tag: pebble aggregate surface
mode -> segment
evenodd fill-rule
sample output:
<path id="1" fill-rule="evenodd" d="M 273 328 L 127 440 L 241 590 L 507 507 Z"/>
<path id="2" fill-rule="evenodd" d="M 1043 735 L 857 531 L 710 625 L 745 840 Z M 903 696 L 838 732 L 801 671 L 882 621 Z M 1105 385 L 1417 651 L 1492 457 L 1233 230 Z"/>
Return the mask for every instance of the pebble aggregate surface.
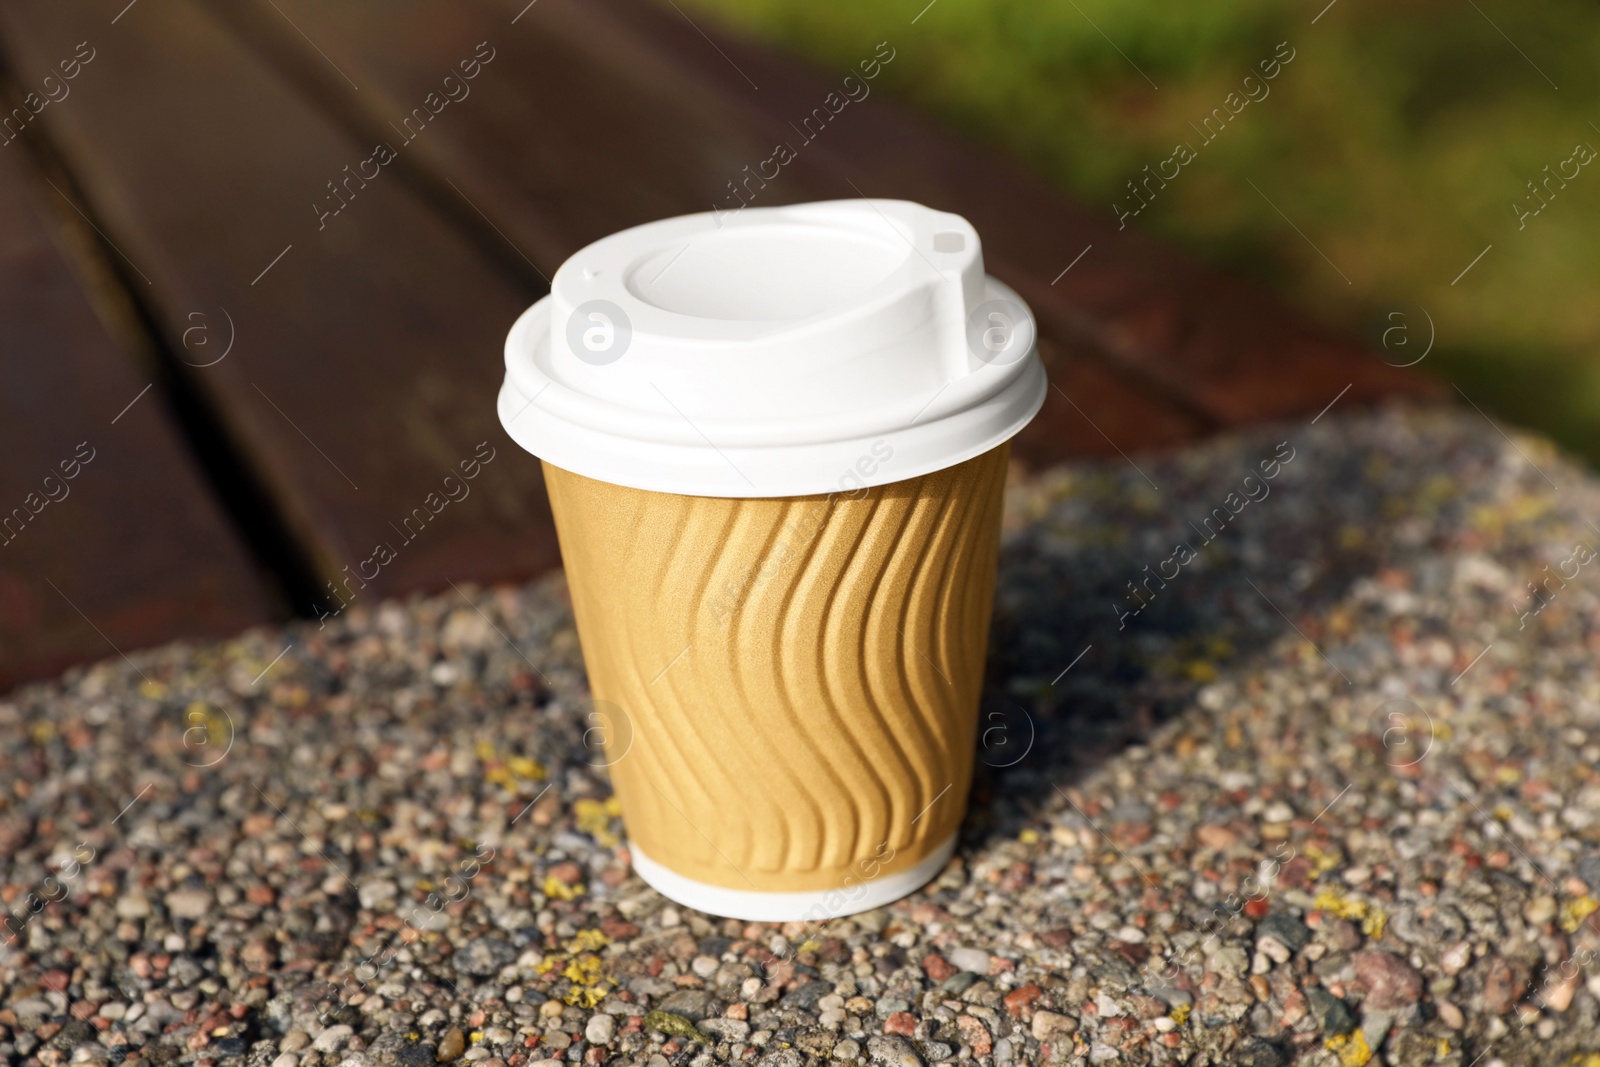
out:
<path id="1" fill-rule="evenodd" d="M 44 1067 L 105 1062 L 210 1067 L 545 1067 L 556 1064 L 1155 1064 L 1600 1066 L 1600 528 L 1600 481 L 1539 438 L 1499 429 L 1472 410 L 1398 407 L 1270 426 L 1162 456 L 1068 465 L 1012 481 L 971 806 L 955 858 L 927 888 L 885 909 L 814 924 L 746 924 L 669 903 L 632 874 L 562 578 L 397 602 L 353 603 L 338 618 L 121 656 L 0 696 L 0 896 L 10 917 L 0 947 L 0 1063 Z"/>

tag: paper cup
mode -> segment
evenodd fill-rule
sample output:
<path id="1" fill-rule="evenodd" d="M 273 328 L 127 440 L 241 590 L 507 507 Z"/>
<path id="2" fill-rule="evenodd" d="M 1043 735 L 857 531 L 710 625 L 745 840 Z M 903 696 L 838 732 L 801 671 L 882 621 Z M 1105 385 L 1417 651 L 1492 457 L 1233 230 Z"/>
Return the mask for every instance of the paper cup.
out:
<path id="1" fill-rule="evenodd" d="M 918 888 L 948 861 L 965 810 L 997 561 L 1001 500 L 1010 437 L 1037 411 L 1045 385 L 1025 307 L 983 272 L 976 235 L 963 220 L 897 201 L 749 211 L 737 226 L 701 215 L 628 230 L 581 252 L 558 272 L 551 296 L 526 313 L 509 338 L 501 417 L 516 440 L 542 459 L 593 696 L 609 717 L 607 764 L 622 805 L 635 870 L 664 895 L 707 912 L 753 920 L 825 919 L 873 908 Z"/>

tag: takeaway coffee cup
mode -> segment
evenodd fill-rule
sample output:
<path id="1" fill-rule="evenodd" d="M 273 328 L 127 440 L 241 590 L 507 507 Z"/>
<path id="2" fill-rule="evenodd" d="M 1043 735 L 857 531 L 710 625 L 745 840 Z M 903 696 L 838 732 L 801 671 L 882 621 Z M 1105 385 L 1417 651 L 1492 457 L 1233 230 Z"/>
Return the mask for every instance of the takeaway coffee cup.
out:
<path id="1" fill-rule="evenodd" d="M 1010 439 L 1037 413 L 1047 387 L 1028 310 L 1016 294 L 984 273 L 979 237 L 964 219 L 908 202 L 855 200 L 677 217 L 623 231 L 579 251 L 556 272 L 551 294 L 519 317 L 508 338 L 499 413 L 508 434 L 543 463 L 592 691 L 610 726 L 607 757 L 638 874 L 667 897 L 712 914 L 762 921 L 821 920 L 874 908 L 920 887 L 949 860 L 967 800 L 998 550 L 1001 496 Z"/>

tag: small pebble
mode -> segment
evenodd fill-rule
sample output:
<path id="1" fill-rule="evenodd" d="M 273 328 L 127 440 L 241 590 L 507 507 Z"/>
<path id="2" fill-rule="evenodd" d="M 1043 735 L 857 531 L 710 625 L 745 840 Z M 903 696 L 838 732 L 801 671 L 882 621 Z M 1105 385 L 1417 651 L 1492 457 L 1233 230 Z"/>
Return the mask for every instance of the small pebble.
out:
<path id="1" fill-rule="evenodd" d="M 1319 1031 L 1327 1036 L 1332 1037 L 1348 1034 L 1356 1026 L 1356 1019 L 1349 1006 L 1344 1000 L 1319 987 L 1313 987 L 1306 990 L 1306 997 Z"/>
<path id="2" fill-rule="evenodd" d="M 144 893 L 135 891 L 119 897 L 115 904 L 114 910 L 120 918 L 129 919 L 145 919 L 151 914 L 150 902 Z"/>
<path id="3" fill-rule="evenodd" d="M 967 971 L 980 975 L 986 975 L 989 971 L 991 958 L 989 953 L 979 949 L 959 947 L 948 951 L 947 956 L 950 963 L 960 970 Z"/>
<path id="4" fill-rule="evenodd" d="M 320 1033 L 312 1043 L 311 1047 L 316 1051 L 325 1053 L 337 1051 L 342 1048 L 346 1040 L 353 1035 L 353 1028 L 348 1025 L 342 1024 L 328 1027 Z"/>
<path id="5" fill-rule="evenodd" d="M 589 1019 L 585 1028 L 585 1037 L 593 1045 L 605 1046 L 611 1043 L 615 1034 L 615 1020 L 611 1015 L 603 1014 L 596 1014 Z"/>
<path id="6" fill-rule="evenodd" d="M 439 1042 L 437 1047 L 436 1058 L 438 1062 L 443 1063 L 454 1061 L 462 1056 L 466 1048 L 465 1036 L 459 1028 L 452 1028 L 447 1030 Z"/>
<path id="7" fill-rule="evenodd" d="M 867 1044 L 867 1052 L 870 1062 L 877 1067 L 922 1067 L 922 1061 L 914 1046 L 903 1037 L 894 1035 L 880 1035 L 869 1038 Z"/>
<path id="8" fill-rule="evenodd" d="M 1572 1004 L 1583 976 L 1580 970 L 1560 978 L 1558 970 L 1556 980 L 1543 990 L 1542 1005 L 1550 1011 L 1564 1013 Z"/>
<path id="9" fill-rule="evenodd" d="M 165 904 L 169 912 L 176 917 L 187 919 L 201 919 L 209 913 L 214 901 L 212 893 L 207 889 L 194 888 L 176 890 L 165 896 Z"/>
<path id="10" fill-rule="evenodd" d="M 1356 979 L 1366 990 L 1366 1006 L 1383 1011 L 1390 1011 L 1408 1007 L 1420 998 L 1422 990 L 1422 976 L 1409 964 L 1392 953 L 1374 949 L 1358 953 L 1351 959 Z"/>
<path id="11" fill-rule="evenodd" d="M 1523 916 L 1530 925 L 1537 926 L 1542 926 L 1555 918 L 1557 911 L 1557 903 L 1554 897 L 1548 894 L 1542 894 L 1533 898 L 1523 909 Z"/>
<path id="12" fill-rule="evenodd" d="M 1033 1037 L 1042 1042 L 1055 1042 L 1068 1037 L 1078 1030 L 1078 1021 L 1071 1016 L 1051 1011 L 1036 1010 L 1031 1023 L 1031 1032 Z"/>

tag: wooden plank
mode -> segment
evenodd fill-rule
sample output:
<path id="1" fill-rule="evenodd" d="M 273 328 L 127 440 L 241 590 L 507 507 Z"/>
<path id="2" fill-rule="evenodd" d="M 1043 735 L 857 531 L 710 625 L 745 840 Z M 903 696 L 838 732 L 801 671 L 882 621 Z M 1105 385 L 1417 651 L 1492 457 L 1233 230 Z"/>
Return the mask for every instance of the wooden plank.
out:
<path id="1" fill-rule="evenodd" d="M 73 663 L 104 658 L 181 637 L 222 636 L 277 617 L 282 611 L 188 453 L 151 374 L 126 345 L 113 340 L 80 286 L 66 254 L 71 237 L 54 220 L 67 203 L 29 168 L 24 147 L 9 143 L 0 153 L 0 456 L 0 666 L 0 691 L 24 680 L 48 676 Z"/>
<path id="2" fill-rule="evenodd" d="M 83 1 L 29 0 L 0 7 L 0 25 L 12 68 L 23 84 L 36 84 L 83 40 L 98 50 L 68 99 L 37 118 L 68 163 L 101 226 L 125 253 L 171 346 L 181 346 L 191 311 L 227 312 L 236 327 L 236 348 L 226 361 L 192 373 L 242 453 L 333 591 L 328 606 L 453 581 L 518 579 L 554 564 L 558 555 L 537 465 L 504 438 L 494 411 L 504 334 L 515 316 L 540 293 L 497 268 L 363 143 L 338 128 L 198 4 L 176 0 L 132 6 L 112 22 L 104 6 Z"/>
<path id="3" fill-rule="evenodd" d="M 1131 226 L 1118 230 L 1109 211 L 1096 213 L 1068 201 L 1037 176 L 994 151 L 957 138 L 880 92 L 847 109 L 804 149 L 796 165 L 813 165 L 834 178 L 834 187 L 879 196 L 904 196 L 964 214 L 983 235 L 992 271 L 1022 292 L 1049 327 L 1137 375 L 1147 387 L 1229 426 L 1316 411 L 1349 384 L 1344 402 L 1353 403 L 1393 394 L 1437 395 L 1432 379 L 1386 365 L 1369 351 L 1291 312 L 1266 290 L 1195 261 Z M 844 72 L 820 74 L 773 50 L 722 32 L 702 18 L 696 26 L 671 8 L 644 0 L 586 0 L 583 9 L 596 28 L 573 39 L 624 48 L 619 36 L 648 40 L 659 57 L 672 57 L 681 76 L 735 104 L 769 137 L 794 139 L 790 123 L 812 111 Z M 916 47 L 909 35 L 889 42 L 890 47 Z M 759 92 L 750 91 L 747 76 L 759 81 Z"/>
<path id="4" fill-rule="evenodd" d="M 441 86 L 442 76 L 485 40 L 501 57 L 405 151 L 413 176 L 446 197 L 470 202 L 462 221 L 484 228 L 487 244 L 514 247 L 527 268 L 549 273 L 582 245 L 630 224 L 710 208 L 728 193 L 727 184 L 773 151 L 772 124 L 739 101 L 756 94 L 702 37 L 700 56 L 685 58 L 615 16 L 562 0 L 543 0 L 534 8 L 485 0 L 413 2 L 398 6 L 373 0 L 328 5 L 309 0 L 258 0 L 227 8 L 238 29 L 341 118 L 348 128 L 369 139 L 392 136 L 390 119 Z M 1054 379 L 1095 411 L 1101 434 L 1054 389 L 1044 412 L 1018 441 L 1018 456 L 1029 463 L 1176 444 L 1216 426 L 1176 389 L 1146 380 L 1105 359 L 1091 335 L 1045 300 L 1040 305 L 1045 358 Z M 808 148 L 761 196 L 772 204 L 857 195 L 848 179 Z M 879 195 L 919 197 L 946 207 L 951 197 L 895 181 L 877 181 Z M 829 82 L 804 71 L 794 75 L 818 101 L 829 90 Z M 1032 279 L 1005 266 L 1004 252 L 990 252 L 992 267 L 1003 276 Z M 710 63 L 730 78 L 708 80 L 701 65 Z M 346 91 L 345 74 L 362 86 L 359 96 Z M 764 81 L 770 72 L 765 58 L 755 70 Z"/>
<path id="5" fill-rule="evenodd" d="M 510 61 L 414 159 L 471 202 L 546 273 L 585 242 L 645 217 L 739 204 L 727 183 L 740 181 L 781 142 L 798 147 L 778 179 L 741 186 L 758 204 L 866 194 L 907 197 L 966 214 L 984 234 L 990 269 L 1024 293 L 1039 314 L 1051 374 L 1061 374 L 1052 352 L 1096 362 L 1098 379 L 1130 407 L 1131 448 L 1158 447 L 1216 427 L 1316 411 L 1348 386 L 1345 402 L 1433 391 L 1429 380 L 1385 365 L 1370 353 L 1293 314 L 1259 288 L 1203 266 L 1132 229 L 1119 231 L 1103 218 L 1068 202 L 1026 170 L 947 134 L 876 92 L 822 130 L 796 128 L 839 81 L 658 5 L 630 0 L 544 0 L 534 9 L 513 0 L 448 5 L 413 2 L 396 11 L 373 0 L 326 6 L 309 0 L 243 6 L 254 40 L 271 41 L 278 61 L 334 99 L 331 70 L 292 29 L 297 26 L 368 86 L 367 113 L 346 107 L 343 119 L 357 129 L 429 90 L 442 68 L 480 36 L 494 39 Z M 1022 455 L 1082 455 L 1075 423 L 1048 410 L 1018 442 Z M 607 184 L 598 203 L 591 175 Z"/>
<path id="6" fill-rule="evenodd" d="M 410 0 L 402 4 L 366 0 L 330 5 L 308 0 L 247 0 L 224 9 L 232 25 L 364 141 L 382 138 L 404 146 L 399 166 L 449 199 L 468 202 L 464 220 L 498 228 L 545 277 L 582 246 L 627 226 L 710 207 L 710 195 L 768 144 L 738 122 L 719 88 L 706 93 L 662 61 L 649 42 L 624 35 L 613 50 L 580 40 L 596 28 L 578 5 L 545 0 L 512 23 L 519 10 L 488 0 Z M 455 72 L 484 42 L 497 56 L 417 138 L 401 120 Z M 348 92 L 345 74 L 362 86 L 360 94 Z"/>
<path id="7" fill-rule="evenodd" d="M 1180 407 L 1164 402 L 1150 391 L 1139 388 L 1098 360 L 1077 358 L 1062 351 L 1061 344 L 1046 333 L 1040 337 L 1041 354 L 1050 373 L 1051 386 L 1039 415 L 1013 442 L 1013 456 L 1030 469 L 1042 469 L 1067 460 L 1087 457 L 1126 458 L 1132 453 L 1171 448 L 1205 435 L 1213 427 Z"/>

